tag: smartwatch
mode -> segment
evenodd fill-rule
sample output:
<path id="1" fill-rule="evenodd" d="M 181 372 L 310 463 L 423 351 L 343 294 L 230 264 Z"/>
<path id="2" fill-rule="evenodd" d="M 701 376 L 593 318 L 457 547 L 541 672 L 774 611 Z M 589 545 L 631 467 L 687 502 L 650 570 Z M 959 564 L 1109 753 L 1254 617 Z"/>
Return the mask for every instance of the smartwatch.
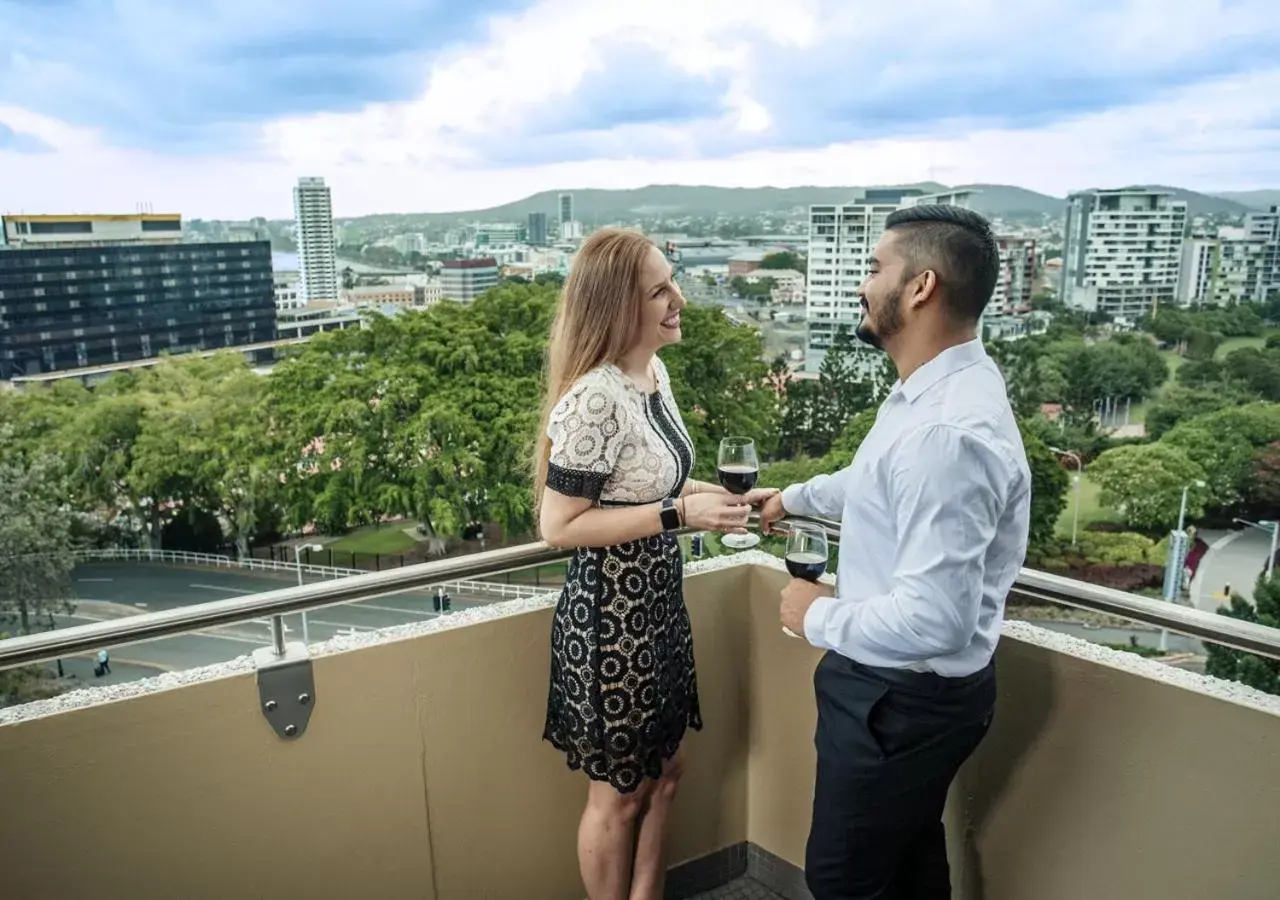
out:
<path id="1" fill-rule="evenodd" d="M 660 513 L 660 518 L 663 529 L 666 532 L 676 531 L 680 529 L 682 524 L 673 498 L 667 497 L 662 502 Z"/>

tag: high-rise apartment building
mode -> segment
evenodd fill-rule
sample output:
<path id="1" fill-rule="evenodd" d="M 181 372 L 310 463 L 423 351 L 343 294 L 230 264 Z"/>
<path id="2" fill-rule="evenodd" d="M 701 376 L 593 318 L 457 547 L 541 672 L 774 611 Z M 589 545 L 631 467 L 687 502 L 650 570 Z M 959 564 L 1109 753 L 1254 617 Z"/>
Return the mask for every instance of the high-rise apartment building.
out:
<path id="1" fill-rule="evenodd" d="M 1211 302 L 1218 249 L 1218 241 L 1213 238 L 1196 237 L 1185 240 L 1183 244 L 1177 292 L 1177 302 L 1179 306 L 1190 306 Z"/>
<path id="2" fill-rule="evenodd" d="M 1036 260 L 1036 244 L 1033 238 L 1013 236 L 998 236 L 996 240 L 999 252 L 1000 270 L 989 308 L 994 312 L 1006 313 L 1030 306 L 1034 287 Z"/>
<path id="3" fill-rule="evenodd" d="M 59 246 L 12 246 L 0 249 L 0 379 L 150 358 L 165 352 L 175 354 L 271 341 L 276 339 L 276 307 L 274 303 L 270 243 L 265 241 L 178 243 L 141 241 L 117 243 L 84 242 Z M 49 217 L 81 220 L 87 217 Z"/>
<path id="4" fill-rule="evenodd" d="M 810 207 L 810 225 L 806 311 L 808 330 L 805 368 L 816 372 L 842 324 L 852 331 L 862 319 L 857 290 L 868 274 L 868 262 L 890 214 L 900 209 L 923 204 L 967 205 L 970 192 L 959 191 L 929 196 L 916 189 L 863 189 L 849 203 L 834 205 L 814 205 Z"/>
<path id="5" fill-rule="evenodd" d="M 480 258 L 477 259 L 453 260 L 442 262 L 440 288 L 440 296 L 445 299 L 463 302 L 470 302 L 499 283 L 499 267 L 495 258 Z"/>
<path id="6" fill-rule="evenodd" d="M 565 192 L 558 195 L 559 224 L 563 227 L 567 222 L 574 221 L 574 199 L 572 193 Z"/>
<path id="7" fill-rule="evenodd" d="M 1280 297 L 1280 205 L 1270 207 L 1267 213 L 1252 213 L 1246 217 L 1245 226 L 1246 233 L 1251 237 L 1263 241 L 1265 249 L 1260 267 L 1260 299 L 1264 301 Z"/>
<path id="8" fill-rule="evenodd" d="M 322 301 L 338 302 L 339 296 L 339 284 L 330 190 L 321 177 L 300 177 L 294 189 L 295 235 L 300 263 L 302 291 L 307 302 Z"/>
<path id="9" fill-rule="evenodd" d="M 546 214 L 542 212 L 533 212 L 528 215 L 527 230 L 527 239 L 529 244 L 535 246 L 546 246 L 548 241 L 547 218 Z"/>
<path id="10" fill-rule="evenodd" d="M 1173 199 L 1168 191 L 1138 187 L 1078 192 L 1068 197 L 1060 297 L 1068 306 L 1130 319 L 1146 315 L 1163 305 L 1176 303 L 1183 249 L 1183 237 L 1187 221 L 1187 204 Z"/>

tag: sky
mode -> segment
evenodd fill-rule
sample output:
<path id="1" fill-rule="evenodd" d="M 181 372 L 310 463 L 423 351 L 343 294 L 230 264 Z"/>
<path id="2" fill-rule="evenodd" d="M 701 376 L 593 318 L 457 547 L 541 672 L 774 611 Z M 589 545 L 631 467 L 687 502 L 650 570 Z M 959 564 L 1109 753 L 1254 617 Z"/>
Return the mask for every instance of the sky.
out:
<path id="1" fill-rule="evenodd" d="M 473 0 L 201 0 L 0 0 L 0 212 L 174 211 L 190 218 L 291 217 L 291 186 L 299 176 L 323 176 L 333 189 L 334 216 L 478 209 L 545 190 L 636 187 L 657 182 L 733 186 L 864 185 L 921 181 L 1010 183 L 1057 195 L 1088 187 L 1160 182 L 1205 191 L 1280 188 L 1280 18 L 1272 0 Z"/>

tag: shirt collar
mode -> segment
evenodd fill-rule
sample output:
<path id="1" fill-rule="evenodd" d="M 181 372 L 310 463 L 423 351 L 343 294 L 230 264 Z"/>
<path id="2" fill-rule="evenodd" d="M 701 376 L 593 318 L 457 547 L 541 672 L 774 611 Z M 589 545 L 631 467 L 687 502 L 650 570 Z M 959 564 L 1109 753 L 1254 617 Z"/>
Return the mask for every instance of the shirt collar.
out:
<path id="1" fill-rule="evenodd" d="M 987 355 L 981 339 L 976 338 L 951 347 L 943 351 L 921 366 L 904 383 L 900 380 L 895 384 L 891 392 L 900 394 L 907 402 L 912 403 L 930 388 L 942 380 L 986 359 Z"/>

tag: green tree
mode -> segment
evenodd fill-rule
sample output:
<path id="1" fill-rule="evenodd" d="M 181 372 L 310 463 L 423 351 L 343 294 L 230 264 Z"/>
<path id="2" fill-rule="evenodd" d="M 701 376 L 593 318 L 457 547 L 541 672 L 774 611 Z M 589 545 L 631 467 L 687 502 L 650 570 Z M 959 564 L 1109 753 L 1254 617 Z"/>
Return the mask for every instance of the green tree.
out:
<path id="1" fill-rule="evenodd" d="M 1223 334 L 1212 332 L 1202 328 L 1193 327 L 1187 331 L 1185 340 L 1186 346 L 1186 358 L 1196 360 L 1212 360 L 1223 340 Z"/>
<path id="2" fill-rule="evenodd" d="M 564 275 L 558 272 L 552 271 L 535 274 L 533 281 L 534 285 L 552 287 L 558 290 L 563 287 L 565 280 Z"/>
<path id="3" fill-rule="evenodd" d="M 1116 511 L 1128 526 L 1141 530 L 1157 531 L 1176 526 L 1183 489 L 1190 486 L 1187 515 L 1193 519 L 1203 515 L 1207 491 L 1195 486 L 1195 482 L 1205 480 L 1206 474 L 1202 468 L 1190 460 L 1182 450 L 1162 442 L 1154 444 L 1136 444 L 1116 447 L 1101 454 L 1090 466 L 1091 478 L 1101 486 L 1100 502 Z"/>
<path id="4" fill-rule="evenodd" d="M 818 385 L 818 403 L 815 410 L 814 430 L 818 445 L 814 451 L 825 455 L 856 414 L 872 406 L 875 401 L 874 381 L 863 372 L 870 360 L 870 352 L 861 347 L 851 331 L 841 324 L 820 366 Z"/>
<path id="5" fill-rule="evenodd" d="M 682 313 L 683 341 L 662 351 L 683 419 L 695 445 L 698 460 L 696 476 L 713 478 L 720 439 L 728 435 L 752 436 L 765 459 L 774 458 L 778 450 L 779 399 L 772 382 L 770 365 L 766 360 L 763 338 L 757 328 L 737 324 L 726 317 L 720 307 L 688 305 Z"/>
<path id="6" fill-rule="evenodd" d="M 1148 406 L 1145 420 L 1146 432 L 1152 439 L 1158 439 L 1183 421 L 1195 418 L 1242 402 L 1242 398 L 1233 390 L 1224 384 L 1205 388 L 1190 388 L 1180 385 L 1170 385 L 1161 394 L 1159 398 Z"/>
<path id="7" fill-rule="evenodd" d="M 807 274 L 807 259 L 799 253 L 788 251 L 775 253 L 767 254 L 762 260 L 759 266 L 760 269 L 791 270 Z"/>
<path id="8" fill-rule="evenodd" d="M 1177 383 L 1185 387 L 1194 389 L 1198 388 L 1205 389 L 1224 380 L 1225 374 L 1221 363 L 1215 360 L 1189 360 L 1179 367 L 1176 376 Z"/>
<path id="9" fill-rule="evenodd" d="M 1222 362 L 1222 367 L 1225 377 L 1239 384 L 1251 396 L 1271 402 L 1280 402 L 1280 350 L 1245 347 L 1232 352 Z"/>
<path id="10" fill-rule="evenodd" d="M 28 634 L 36 627 L 43 627 L 53 615 L 69 613 L 73 610 L 70 574 L 74 566 L 74 517 L 67 504 L 61 466 L 57 460 L 46 454 L 17 452 L 12 442 L 12 428 L 0 423 L 0 623 L 16 623 L 20 634 Z"/>
<path id="11" fill-rule="evenodd" d="M 1053 539 L 1057 523 L 1067 502 L 1066 492 L 1069 484 L 1069 477 L 1058 458 L 1039 437 L 1020 420 L 1019 429 L 1031 475 L 1031 488 L 1029 548 L 1041 548 Z"/>
<path id="12" fill-rule="evenodd" d="M 1259 518 L 1280 519 L 1280 442 L 1272 442 L 1254 453 L 1251 473 L 1245 492 L 1246 502 Z"/>
<path id="13" fill-rule="evenodd" d="M 1241 500 L 1250 478 L 1255 448 L 1246 436 L 1234 431 L 1221 431 L 1207 427 L 1207 417 L 1182 422 L 1161 439 L 1161 443 L 1179 449 L 1206 473 L 1210 503 L 1214 508 L 1225 509 L 1231 508 Z"/>
<path id="14" fill-rule="evenodd" d="M 1271 694 L 1280 694 L 1280 660 L 1264 658 L 1211 643 L 1206 643 L 1206 673 L 1212 676 L 1239 682 Z M 1219 614 L 1273 628 L 1280 627 L 1280 578 L 1268 578 L 1264 574 L 1259 576 L 1254 589 L 1252 605 L 1238 594 L 1232 594 L 1229 605 L 1218 609 Z"/>

